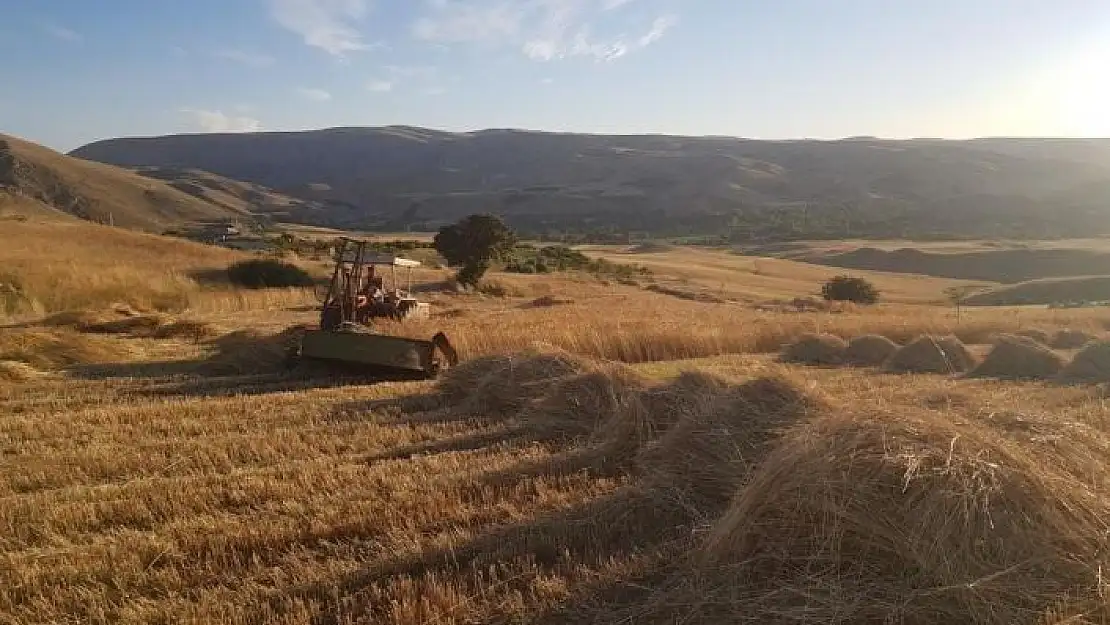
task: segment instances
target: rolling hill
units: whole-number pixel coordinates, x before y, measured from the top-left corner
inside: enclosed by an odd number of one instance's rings
[[[453,133],[405,126],[234,134],[198,134],[104,140],[80,147],[72,155],[116,165],[198,169],[262,185],[301,199],[320,202],[311,209],[292,206],[290,218],[315,225],[387,229],[427,229],[476,211],[500,212],[516,228],[530,232],[608,232],[647,231],[656,234],[726,234],[736,241],[801,238],[904,237],[1047,237],[1110,233],[1110,141],[1073,139],[889,140],[872,139],[764,141],[720,137],[620,136],[501,130]]]
[[[64,155],[39,145],[0,134],[0,213],[17,215],[63,219],[71,217],[152,232],[160,232],[168,228],[195,222],[250,218],[248,208],[203,199],[181,191],[161,181],[114,166]]]

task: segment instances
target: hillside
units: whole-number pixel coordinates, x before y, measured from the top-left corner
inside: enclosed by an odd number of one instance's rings
[[[133,170],[144,177],[162,181],[173,188],[209,203],[224,207],[238,213],[251,213],[258,217],[265,216],[277,221],[290,218],[294,212],[305,217],[324,208],[323,204],[294,198],[257,184],[235,180],[198,169],[163,167],[138,167]]]
[[[970,141],[853,139],[833,141],[762,141],[722,137],[618,136],[500,130],[452,133],[405,126],[239,134],[200,134],[104,140],[76,149],[72,155],[118,165],[194,168],[266,186],[286,194],[327,203],[327,210],[292,210],[294,220],[321,225],[423,231],[477,210],[503,213],[514,228],[532,232],[608,232],[649,231],[659,234],[724,234],[736,241],[794,238],[1068,236],[1110,232],[1110,140],[987,139]]]
[[[91,221],[114,224],[121,227],[158,232],[170,227],[192,222],[243,218],[247,213],[242,209],[201,199],[180,191],[162,182],[113,166],[64,155],[33,143],[0,134],[0,212],[42,217],[54,213],[70,215]]]

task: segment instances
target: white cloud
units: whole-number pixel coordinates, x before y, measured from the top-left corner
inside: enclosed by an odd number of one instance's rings
[[[322,50],[334,56],[344,58],[347,53],[371,49],[373,45],[366,42],[356,26],[365,17],[369,9],[367,0],[269,0],[271,17],[281,26],[301,36],[305,44]]]
[[[48,34],[60,40],[71,42],[79,42],[83,40],[83,36],[79,33],[71,29],[52,23],[47,23],[42,26]]]
[[[274,60],[273,57],[267,55],[239,49],[222,49],[213,53],[216,57],[233,61],[252,67],[265,67],[273,64]]]
[[[331,100],[332,96],[329,92],[322,89],[314,88],[300,88],[296,91],[302,96],[308,99],[321,102]]]
[[[195,126],[201,130],[214,133],[255,132],[262,130],[260,120],[243,116],[229,116],[220,111],[186,108],[181,108],[181,112],[190,116]]]
[[[540,62],[573,57],[593,58],[599,61],[611,61],[658,42],[677,21],[673,16],[658,16],[647,30],[636,37],[614,32],[614,27],[629,27],[631,18],[618,10],[631,4],[634,0],[426,0],[427,12],[412,25],[414,37],[433,42],[515,46],[527,57]],[[595,36],[595,29],[609,34]]]
[[[383,80],[371,80],[366,87],[368,91],[381,93],[393,91],[393,84],[391,81]]]

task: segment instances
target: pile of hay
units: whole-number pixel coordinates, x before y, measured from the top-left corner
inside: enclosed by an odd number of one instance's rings
[[[956,336],[939,337],[930,335],[923,335],[899,349],[884,363],[884,369],[889,372],[906,373],[965,373],[976,365],[976,358]]]
[[[437,384],[443,403],[477,415],[490,416],[513,416],[531,402],[544,396],[550,387],[566,377],[586,371],[595,366],[596,361],[552,347],[539,346],[521,353],[505,356],[486,356],[465,361],[447,370]]]
[[[898,344],[883,335],[863,335],[850,340],[845,351],[844,359],[847,364],[864,367],[881,366],[899,349]]]
[[[135,355],[134,350],[122,341],[106,337],[90,336],[65,327],[47,328],[32,328],[6,329],[0,333],[0,361],[21,362],[41,370],[49,370],[76,365],[116,362],[127,360]]]
[[[656,437],[667,424],[654,422],[652,414],[643,403],[640,393],[650,384],[646,378],[627,366],[615,363],[595,363],[582,373],[568,376],[550,386],[544,396],[520,413],[521,424],[541,437],[580,442],[589,447],[601,449],[621,457],[625,450],[636,448],[644,442]]]
[[[160,339],[184,339],[196,342],[214,338],[220,335],[220,330],[211,324],[200,321],[183,319],[167,323],[154,329],[151,336]]]
[[[699,624],[728,622],[811,623],[972,623],[996,625],[1039,622],[1053,609],[1072,614],[1091,608],[1080,622],[1105,622],[1102,573],[1110,565],[1109,498],[1092,485],[1110,482],[1104,459],[1083,471],[1107,440],[1071,442],[1070,454],[1082,456],[1071,464],[1050,449],[1020,447],[983,424],[958,423],[938,414],[834,414],[791,430],[766,458],[706,539],[683,586],[658,599],[659,612],[682,612],[666,621]]]
[[[1088,344],[1074,356],[1061,372],[1061,378],[1066,381],[1077,382],[1110,382],[1110,341],[1095,341]]]
[[[811,365],[837,365],[843,363],[848,345],[844,340],[837,336],[825,334],[806,334],[795,342],[785,347],[780,358],[782,362]]]
[[[1059,374],[1065,364],[1065,359],[1045,345],[1027,337],[1012,335],[1000,335],[996,339],[991,351],[983,361],[969,373],[969,377],[985,377],[1007,379],[1049,379]]]
[[[47,374],[23,362],[6,360],[0,360],[0,381],[9,382],[25,382],[41,378]]]
[[[681,371],[676,377],[666,383],[649,387],[641,392],[641,401],[659,423],[674,423],[689,414],[701,411],[731,388],[733,384],[720,376],[696,370]]]
[[[696,514],[702,515],[722,507],[746,480],[781,430],[826,408],[825,398],[807,392],[790,380],[781,376],[768,376],[756,379],[704,398],[699,405],[683,413],[676,424],[661,438],[643,448],[636,460],[637,466],[649,485],[668,499],[676,500]]]
[[[1098,338],[1091,334],[1077,330],[1064,329],[1057,332],[1053,335],[1050,341],[1045,342],[1055,349],[1079,349],[1085,346]]]
[[[532,300],[529,304],[525,305],[530,308],[543,308],[564,305],[568,305],[574,303],[574,300],[567,298],[558,297],[550,295],[545,295]]]
[[[1039,329],[1024,329],[1026,330],[1021,330],[1015,333],[1016,336],[1028,338],[1044,345],[1049,345],[1051,341],[1051,337],[1046,331]]]

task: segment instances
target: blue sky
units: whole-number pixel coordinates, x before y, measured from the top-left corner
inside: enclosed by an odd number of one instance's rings
[[[955,137],[1011,135],[1110,136],[1110,1],[1101,0],[190,0],[12,0],[4,4],[0,38],[0,130],[65,151],[99,138],[207,131],[291,130],[352,125],[406,124],[453,130],[508,127],[583,132],[712,134],[767,138],[833,138],[857,135]]]

